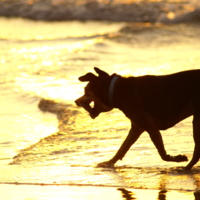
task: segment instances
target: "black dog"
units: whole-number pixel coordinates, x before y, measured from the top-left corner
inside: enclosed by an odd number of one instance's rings
[[[88,73],[85,75],[80,77],[79,80],[83,82],[89,82],[85,88],[85,94],[75,101],[77,105],[83,107],[90,115],[94,120],[101,112],[106,112],[116,108],[120,109],[130,120],[132,125],[128,135],[124,142],[114,157],[110,160],[99,164],[98,166],[105,167],[112,167],[118,160],[123,158],[126,153],[144,131],[148,132],[162,159],[166,161],[180,162],[187,161],[187,157],[185,155],[171,156],[166,153],[160,132],[160,130],[165,130],[173,126],[177,123],[193,114],[193,134],[195,145],[192,161],[184,168],[189,170],[197,163],[200,157],[200,70],[193,70],[181,72],[169,75],[159,76],[148,75],[139,77],[130,77],[126,78],[115,74],[111,75],[97,68],[94,68],[98,75],[98,77],[92,73]],[[94,102],[94,107],[89,106],[91,102]]]

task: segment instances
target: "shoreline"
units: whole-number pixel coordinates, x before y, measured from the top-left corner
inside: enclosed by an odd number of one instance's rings
[[[109,21],[122,22],[120,21],[129,22],[134,22],[157,23],[170,23],[199,22],[200,17],[200,13],[199,4],[190,3],[184,2],[164,2],[160,1],[156,2],[146,2],[142,1],[132,2],[130,4],[124,3],[108,3],[108,4],[96,1],[91,1],[83,3],[64,2],[59,4],[55,4],[48,2],[44,2],[40,1],[29,3],[22,1],[0,1],[0,16],[5,17],[20,17],[34,20],[53,21],[61,21],[76,20],[85,21],[90,20]]]

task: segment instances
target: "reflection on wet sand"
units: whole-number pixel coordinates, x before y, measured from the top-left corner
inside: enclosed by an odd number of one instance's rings
[[[135,192],[128,190],[130,189],[121,188],[116,189],[120,191],[121,191],[122,199],[125,200],[144,200],[140,198],[137,198],[137,193],[133,193]],[[168,193],[171,193],[166,190],[160,190],[158,193],[158,194],[157,198],[153,199],[151,197],[151,200],[168,200],[181,199],[178,197],[178,193],[173,193],[173,198],[170,198],[171,195]],[[200,193],[199,191],[195,191],[194,194],[194,200],[200,200]],[[167,195],[169,194],[169,196]]]
[[[132,192],[126,189],[122,188],[118,188],[118,190],[122,192],[122,197],[127,200],[138,199],[134,197],[132,197],[136,195]]]
[[[200,191],[196,191],[195,193],[194,191],[194,195],[195,199],[193,200],[200,200]]]
[[[175,192],[173,192],[165,190],[161,190],[158,192],[158,196],[153,199],[152,199],[150,195],[149,197],[151,200],[170,200],[179,199],[184,200],[184,199],[186,200],[187,196],[186,198],[182,197],[180,199],[179,193]],[[122,195],[122,200],[145,200],[141,198],[138,198],[139,194],[134,190],[135,191],[131,191],[131,189],[119,188],[117,190],[121,191]],[[191,200],[199,200],[200,198],[200,193],[199,191],[195,191],[194,194],[194,198]],[[189,196],[188,194],[188,199],[192,199]],[[142,191],[144,190],[140,191],[144,193],[146,193]]]
[[[133,199],[137,200],[139,198],[137,198],[135,193],[126,189],[122,188],[118,188],[118,190],[122,192],[122,196],[124,200],[133,200]],[[166,190],[162,190],[158,192],[158,196],[157,200],[166,200],[167,195],[166,197],[167,190],[166,192]]]
[[[166,200],[166,195],[167,191],[165,190],[161,190],[158,194],[158,200]]]
[[[171,186],[170,183],[171,181],[173,184],[177,184],[179,183],[175,181],[177,180],[177,181],[184,178],[186,180],[192,180],[196,188],[194,190],[194,200],[200,200],[200,183],[199,178],[200,180],[199,171],[200,169],[196,169],[195,167],[195,169],[191,171],[187,171],[181,170],[171,169],[171,172],[169,172],[159,177],[160,179],[159,178],[160,187],[159,185],[157,189],[160,189],[159,193],[158,191],[158,196],[156,200],[164,200],[171,199],[171,195],[172,196],[170,193],[172,193],[171,189],[176,189],[185,190],[189,192],[192,188],[184,189],[186,188],[174,188],[172,184]],[[137,195],[133,192],[127,189],[123,188],[121,188],[117,189],[119,190],[123,193],[122,194],[123,199],[129,200],[134,199],[142,200],[142,199],[137,197]],[[141,179],[138,181],[142,182],[146,181],[147,182],[153,182],[155,181],[150,178],[147,180],[141,180]],[[173,196],[173,199],[176,199],[176,195],[178,195],[174,193]],[[132,186],[134,188],[135,188],[133,184]],[[149,188],[147,189],[151,189],[153,188]],[[140,189],[144,189],[144,186],[143,188]],[[126,178],[128,177],[123,177]]]
[[[140,167],[142,168],[130,167],[123,166],[115,169],[115,172],[121,177],[122,177],[125,182],[129,184],[127,186],[139,189],[146,189],[144,188],[153,189],[159,189],[163,191],[166,191],[171,189],[182,190],[192,190],[199,191],[200,189],[200,168],[196,166],[193,170],[189,171],[184,170],[179,168],[154,168]]]

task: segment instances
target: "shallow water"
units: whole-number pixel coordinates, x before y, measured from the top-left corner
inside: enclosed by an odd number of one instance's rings
[[[80,22],[76,21],[68,22],[37,22],[20,19],[10,19],[0,18],[0,23],[5,29],[0,32],[1,43],[0,56],[1,68],[0,72],[1,80],[0,90],[1,110],[0,158],[1,184],[9,184],[92,186],[100,186],[135,189],[158,189],[162,191],[176,190],[190,192],[188,199],[194,199],[193,191],[199,190],[199,164],[190,172],[179,169],[187,163],[171,163],[162,161],[146,132],[133,146],[122,161],[117,162],[115,169],[103,169],[95,167],[97,163],[110,159],[114,155],[125,138],[130,127],[129,121],[117,110],[102,114],[95,120],[90,119],[88,115],[83,109],[76,107],[73,101],[83,94],[83,88],[85,84],[79,82],[78,77],[90,71],[96,66],[110,73],[116,72],[122,75],[167,74],[179,71],[199,68],[200,60],[199,37],[200,29],[199,25],[179,25],[167,26],[144,24],[133,24],[102,22]],[[166,148],[169,154],[186,154],[190,159],[193,151],[192,128],[191,122],[193,118],[188,118],[167,131],[163,131],[163,136]],[[169,192],[165,195],[168,199],[172,199]],[[30,27],[36,27],[30,34]],[[21,27],[15,31],[15,27]],[[136,199],[142,199],[139,195]],[[156,195],[155,200],[158,195],[156,190]]]

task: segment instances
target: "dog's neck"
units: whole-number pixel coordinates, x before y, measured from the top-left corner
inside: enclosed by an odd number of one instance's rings
[[[110,84],[109,88],[109,92],[108,97],[109,95],[109,101],[110,105],[114,108],[114,98],[113,97],[115,84],[119,77],[119,75],[118,77],[117,75],[113,77]]]

